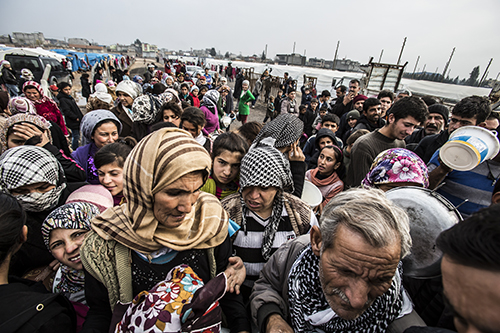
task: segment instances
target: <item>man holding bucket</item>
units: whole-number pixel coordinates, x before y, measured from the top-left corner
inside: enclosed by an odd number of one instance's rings
[[[447,144],[434,153],[428,165],[430,189],[435,189],[441,182],[445,183],[437,190],[459,209],[461,214],[466,217],[484,207],[489,206],[493,190],[496,183],[500,178],[500,160],[498,134],[493,135],[485,128],[485,121],[491,111],[490,103],[486,97],[470,96],[460,101],[453,109],[448,132],[451,136]],[[470,164],[471,167],[459,168],[463,171],[458,170],[458,163]],[[465,127],[459,131],[464,133],[455,135],[451,134],[461,127]],[[454,150],[458,150],[458,158],[453,156]],[[443,163],[442,159],[448,161],[448,165]],[[457,163],[455,167],[454,171],[452,163]],[[469,154],[469,150],[473,152]]]

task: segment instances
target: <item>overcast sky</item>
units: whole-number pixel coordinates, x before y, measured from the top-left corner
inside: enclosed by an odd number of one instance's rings
[[[383,48],[382,62],[396,63],[404,37],[408,37],[401,63],[408,61],[407,71],[412,72],[419,54],[420,58],[417,69],[442,72],[454,46],[456,50],[451,63],[451,77],[468,77],[473,68],[479,64],[482,75],[490,59],[494,58],[487,77],[495,78],[500,71],[500,44],[498,40],[498,27],[500,8],[500,0],[414,0],[302,1],[292,0],[284,1],[258,0],[246,1],[212,0],[171,1],[165,0],[119,1],[99,0],[76,1],[36,0],[3,0],[0,34],[41,31],[46,38],[81,37],[102,44],[131,44],[137,37],[143,42],[154,44],[161,48],[189,50],[214,47],[223,54],[227,51],[245,55],[260,54],[268,44],[268,57],[274,58],[277,53],[291,53],[296,41],[296,52],[311,57],[333,59],[337,42],[340,39],[339,56],[367,63],[372,55],[377,62]]]

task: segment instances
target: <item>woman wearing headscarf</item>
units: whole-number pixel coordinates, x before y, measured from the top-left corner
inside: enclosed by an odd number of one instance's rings
[[[14,275],[21,276],[27,271],[48,265],[53,261],[52,255],[48,251],[43,241],[41,233],[41,226],[43,221],[51,211],[64,203],[71,192],[84,185],[86,183],[67,183],[62,166],[48,150],[35,146],[20,146],[9,149],[0,156],[0,188],[15,197],[27,213],[27,225],[29,229],[28,238],[12,262],[12,271]]]
[[[64,135],[68,137],[68,132],[66,126],[63,116],[56,103],[50,98],[44,95],[43,89],[41,87],[37,82],[33,81],[26,81],[23,86],[23,91],[25,95],[35,106],[38,115],[42,116],[46,119],[55,123],[60,127]]]
[[[22,88],[25,82],[34,80],[34,76],[30,69],[26,69],[28,68],[23,68],[21,71],[21,75],[19,81],[18,79],[19,85],[18,83],[20,92],[21,91],[23,90]]]
[[[230,219],[242,227],[233,239],[233,246],[236,254],[243,259],[247,272],[247,277],[243,285],[242,291],[248,298],[255,281],[258,277],[261,269],[271,256],[283,243],[300,235],[308,233],[311,226],[317,225],[316,217],[308,205],[301,200],[286,192],[293,187],[292,176],[288,167],[288,162],[283,154],[273,147],[273,139],[267,137],[255,147],[251,148],[241,161],[240,178],[240,191],[225,198],[220,204],[228,211]]]
[[[2,296],[0,300],[0,325],[3,332],[50,332],[59,333],[74,332],[75,326],[75,320],[71,304],[61,295],[48,293],[43,284],[31,281],[14,276],[9,264],[15,259],[16,253],[33,231],[26,226],[27,215],[15,198],[5,193],[0,193],[0,205],[2,209],[0,213],[0,292]]]
[[[219,130],[220,126],[219,125],[219,111],[217,107],[217,104],[219,100],[220,95],[217,90],[209,90],[203,97],[200,108],[203,112],[205,114],[206,124],[202,131],[203,131],[203,134],[207,136],[212,133]]]
[[[407,186],[415,186],[428,188],[429,184],[428,171],[427,167],[420,157],[411,151],[403,148],[392,148],[382,152],[376,157],[371,166],[370,170],[362,182],[362,187],[373,188],[377,188],[386,191],[396,187]]]
[[[86,298],[90,308],[84,327],[108,332],[113,310],[117,301],[128,303],[141,291],[150,289],[165,278],[170,270],[180,264],[189,265],[205,283],[225,269],[232,251],[228,231],[228,217],[215,196],[198,191],[210,173],[211,159],[207,152],[185,131],[175,128],[163,128],[149,135],[132,150],[124,165],[124,188],[125,204],[107,210],[92,221],[93,229],[85,240],[80,253],[86,273]],[[227,294],[220,301],[229,323],[232,332],[250,331],[249,324],[241,298],[234,294]]]
[[[95,90],[94,94],[91,94],[87,102],[86,107],[87,112],[100,109],[110,110],[113,106],[113,100],[112,96],[108,93],[108,89],[104,83],[97,83],[94,89]]]
[[[303,131],[303,122],[292,114],[282,114],[264,126],[255,139],[252,146],[257,146],[264,138],[272,138],[274,141],[274,147],[280,151],[285,157],[289,163],[289,167],[292,173],[294,189],[293,194],[300,198],[302,193],[307,165],[305,162],[305,157],[298,143]]]
[[[133,113],[131,109],[134,101],[138,96],[142,94],[142,88],[139,84],[134,82],[130,80],[126,80],[121,82],[117,85],[116,90],[117,97],[119,101],[118,105],[114,107],[110,110],[121,122],[123,127],[122,132],[122,136],[132,136]]]
[[[62,166],[67,179],[71,182],[81,182],[86,180],[86,175],[84,170],[74,161],[65,155],[56,147],[52,143],[52,139],[50,130],[51,124],[44,118],[40,116],[31,114],[20,113],[9,117],[4,124],[0,126],[0,135],[1,153],[3,153],[8,149],[23,145],[34,145],[42,147],[52,153]]]
[[[9,102],[8,107],[11,115],[21,114],[27,114],[38,115],[34,104],[28,98],[24,97],[13,97]],[[61,129],[55,122],[48,120],[51,126],[49,128],[51,134],[52,140],[52,144],[60,150],[65,157],[69,158],[71,154],[68,144],[68,141]]]
[[[85,276],[80,257],[80,248],[87,233],[91,228],[91,220],[100,213],[99,209],[93,204],[81,202],[76,202],[63,205],[51,212],[43,222],[41,230],[45,246],[60,264],[56,272],[51,288],[52,292],[56,293],[60,293],[72,302],[77,316],[77,332],[81,330],[88,310],[84,289],[85,285]]]
[[[82,120],[80,130],[82,134],[82,146],[72,153],[72,158],[86,171],[87,181],[91,184],[100,184],[99,182],[97,170],[94,164],[94,157],[99,149],[108,144],[115,142],[118,138],[122,130],[122,124],[112,112],[107,110],[95,110],[85,115]]]

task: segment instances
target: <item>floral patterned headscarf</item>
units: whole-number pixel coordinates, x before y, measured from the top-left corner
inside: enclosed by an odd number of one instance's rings
[[[411,151],[401,148],[393,148],[382,152],[377,156],[373,162],[370,170],[362,182],[363,187],[376,187],[377,185],[395,183],[415,183],[427,188],[429,187],[428,172],[427,167],[420,157]]]

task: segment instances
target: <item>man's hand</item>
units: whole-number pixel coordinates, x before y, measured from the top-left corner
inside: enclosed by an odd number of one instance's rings
[[[227,280],[227,290],[231,293],[235,292],[236,294],[240,294],[240,287],[244,281],[246,277],[246,270],[243,263],[242,259],[236,256],[229,258],[229,264],[224,273],[226,274]]]
[[[266,333],[294,333],[293,329],[289,326],[287,322],[278,314],[274,314],[270,315],[267,321],[266,329]]]
[[[343,104],[346,105],[351,102],[354,98],[354,93],[349,92],[349,93],[345,95],[343,100]]]
[[[305,161],[305,156],[302,151],[298,144],[299,143],[294,143],[293,142],[291,151],[289,153],[289,160],[292,161]]]

